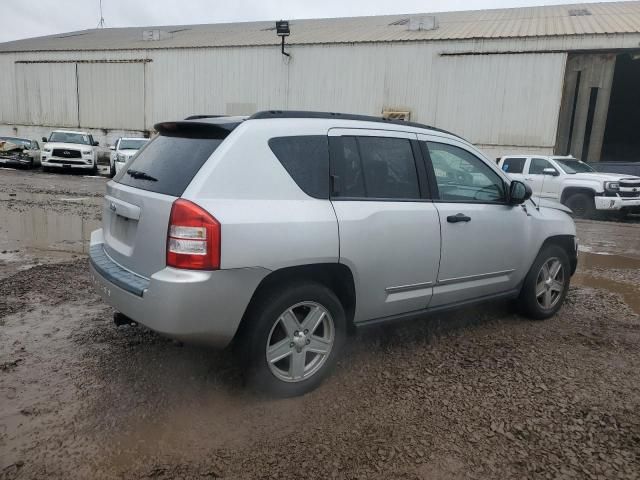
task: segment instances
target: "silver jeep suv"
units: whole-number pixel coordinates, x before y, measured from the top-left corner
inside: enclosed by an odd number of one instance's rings
[[[510,179],[478,150],[456,135],[423,125],[354,115],[311,112],[268,111],[248,117],[222,117],[161,123],[155,126],[158,134],[107,186],[102,229],[92,232],[90,252],[91,271],[98,291],[120,314],[169,337],[223,347],[233,342],[246,364],[247,378],[263,390],[287,396],[301,394],[316,387],[334,363],[346,338],[359,326],[409,318],[486,300],[513,297],[525,315],[538,319],[550,317],[561,307],[577,262],[575,227],[565,206],[548,201],[543,205],[532,202],[530,188]]]

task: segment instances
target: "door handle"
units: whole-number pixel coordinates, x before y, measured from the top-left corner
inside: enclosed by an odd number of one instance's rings
[[[525,178],[525,181],[534,181],[534,179],[532,178]]]
[[[457,213],[459,214],[447,216],[447,221],[450,223],[467,222],[472,221],[470,217],[465,215],[462,213]]]

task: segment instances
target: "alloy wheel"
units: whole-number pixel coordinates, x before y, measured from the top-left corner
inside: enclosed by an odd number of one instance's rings
[[[535,293],[538,304],[543,308],[548,310],[554,307],[559,301],[562,295],[564,288],[564,269],[560,260],[556,257],[552,257],[543,264],[537,276]]]
[[[274,376],[286,382],[298,382],[307,379],[319,371],[329,357],[335,340],[335,328],[334,321],[329,311],[320,304],[310,301],[304,301],[290,307],[281,314],[274,323],[267,338],[266,351],[266,358],[269,368]]]

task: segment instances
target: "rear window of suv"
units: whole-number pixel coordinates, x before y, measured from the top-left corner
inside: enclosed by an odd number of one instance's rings
[[[118,183],[149,191],[178,197],[181,196],[196,174],[230,132],[219,128],[211,131],[200,129],[181,132],[180,130],[170,134],[161,133],[143,147],[126,167],[120,171],[114,179]]]

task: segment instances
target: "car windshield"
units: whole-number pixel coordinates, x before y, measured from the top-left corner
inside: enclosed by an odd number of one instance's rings
[[[567,174],[583,173],[596,172],[593,168],[586,163],[576,159],[556,159],[555,160],[562,168]]]
[[[138,150],[143,146],[149,141],[146,139],[122,139],[119,145],[119,149],[122,150],[130,149],[131,150]]]
[[[64,132],[52,132],[49,138],[49,142],[70,143],[88,145],[92,144],[91,143],[88,135],[78,133]]]
[[[9,142],[19,146],[28,147],[30,147],[31,141],[27,139],[16,138],[12,137],[0,137],[0,141],[5,142]]]

